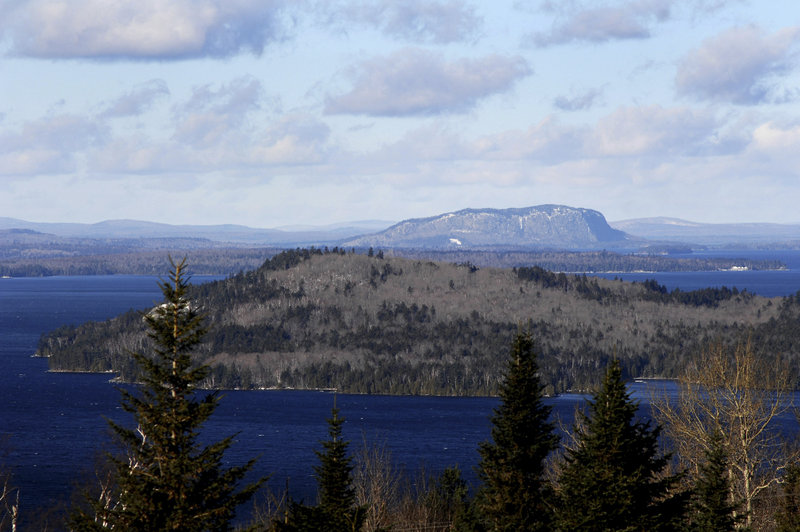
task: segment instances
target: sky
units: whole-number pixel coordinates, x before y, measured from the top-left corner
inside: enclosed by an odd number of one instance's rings
[[[659,215],[712,223],[739,222],[800,223],[800,3],[795,0],[631,0],[625,1],[537,0],[0,0],[0,216],[39,222],[97,222],[110,219],[135,219],[177,224],[239,224],[264,228],[374,220],[398,221],[470,208],[506,208],[555,203],[598,210],[610,221]]]

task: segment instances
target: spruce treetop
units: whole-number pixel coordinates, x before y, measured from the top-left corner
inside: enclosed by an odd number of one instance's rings
[[[608,367],[600,389],[588,403],[588,413],[579,413],[581,421],[576,427],[576,445],[566,450],[559,486],[558,522],[560,530],[678,530],[682,528],[687,494],[673,492],[680,477],[664,474],[670,456],[659,454],[658,438],[661,427],[651,427],[650,422],[635,421],[638,405],[630,397],[623,381],[619,361],[615,360]]]
[[[151,354],[136,353],[132,355],[142,370],[141,385],[134,391],[121,390],[123,408],[132,414],[135,428],[108,421],[125,451],[123,455],[110,457],[112,473],[100,487],[101,497],[89,498],[90,509],[77,508],[70,519],[73,528],[81,530],[179,530],[184,531],[229,530],[237,506],[249,499],[266,478],[240,488],[239,484],[254,462],[230,468],[222,467],[223,454],[232,442],[232,436],[204,447],[197,442],[201,426],[214,412],[219,400],[218,393],[208,393],[201,397],[196,390],[209,369],[192,361],[192,352],[206,332],[202,317],[187,299],[188,278],[185,259],[177,263],[171,261],[172,269],[167,280],[160,282],[165,302],[143,315],[153,346]]]
[[[545,404],[532,338],[526,334],[518,334],[513,342],[505,378],[500,387],[500,405],[496,408],[492,420],[491,442],[483,442],[479,448],[480,455],[479,474],[483,484],[478,499],[482,518],[488,527],[494,530],[548,530],[551,520],[550,502],[551,488],[544,476],[546,458],[558,446],[558,438],[549,419],[551,408]]]

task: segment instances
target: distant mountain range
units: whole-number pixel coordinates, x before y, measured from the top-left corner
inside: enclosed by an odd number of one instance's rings
[[[370,220],[323,226],[298,226],[262,229],[238,225],[176,225],[130,220],[111,220],[93,224],[63,223],[39,223],[0,217],[0,246],[7,247],[11,241],[30,247],[73,245],[72,239],[84,239],[80,247],[107,247],[111,239],[115,247],[155,248],[162,249],[177,239],[183,247],[196,248],[226,245],[281,248],[325,246],[434,249],[438,250],[467,249],[541,249],[588,250],[599,249],[633,251],[643,248],[670,250],[680,247],[721,246],[800,247],[800,225],[756,223],[726,224],[706,224],[671,218],[646,218],[610,222],[598,211],[561,205],[541,205],[524,208],[498,209],[466,209],[425,218],[411,219],[394,224],[388,221]]]
[[[611,226],[632,235],[652,240],[671,241],[711,246],[743,244],[748,245],[764,245],[780,243],[791,243],[800,244],[800,224],[749,223],[719,224],[698,223],[675,218],[655,217],[610,222]]]
[[[337,242],[356,236],[381,230],[388,226],[393,222],[375,221],[360,221],[324,226],[303,226],[272,229],[261,229],[238,225],[175,225],[133,220],[110,220],[92,224],[68,223],[39,223],[10,218],[0,217],[0,230],[24,229],[68,238],[117,239],[204,239],[217,242],[258,245],[283,245],[290,246]]]

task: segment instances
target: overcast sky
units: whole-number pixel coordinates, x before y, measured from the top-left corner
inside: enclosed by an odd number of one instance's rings
[[[599,210],[610,220],[666,215],[703,222],[800,222],[800,3],[796,0],[633,0],[629,1],[533,0],[321,0],[0,0],[0,216],[51,222],[89,222],[125,218],[180,224],[232,223],[268,227],[374,219],[396,221],[467,208],[508,208],[554,203]]]

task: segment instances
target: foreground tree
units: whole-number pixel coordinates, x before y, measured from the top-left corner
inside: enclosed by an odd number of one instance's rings
[[[477,517],[487,529],[501,531],[534,530],[550,530],[552,521],[551,500],[552,489],[545,477],[545,461],[550,453],[557,448],[559,440],[549,419],[551,408],[543,403],[543,387],[539,378],[539,371],[531,337],[525,334],[518,334],[513,342],[507,372],[500,388],[501,403],[492,416],[492,441],[482,443],[479,448],[480,455],[479,474],[482,486],[476,500]]]
[[[236,507],[250,498],[264,480],[236,489],[254,461],[239,467],[223,468],[222,461],[224,452],[232,444],[232,436],[202,448],[197,442],[199,429],[214,411],[219,401],[217,393],[198,394],[196,388],[208,373],[208,367],[194,364],[190,355],[206,331],[202,317],[186,298],[188,279],[184,260],[173,265],[167,281],[160,283],[165,302],[144,315],[154,347],[152,355],[132,354],[142,371],[140,394],[121,389],[123,409],[133,414],[135,429],[109,421],[111,426],[125,452],[123,456],[111,457],[112,471],[101,484],[100,493],[89,501],[91,507],[74,510],[70,525],[77,530],[101,529],[154,531],[171,530],[192,531],[229,529]]]
[[[737,505],[732,499],[731,487],[728,464],[728,458],[723,437],[720,433],[714,433],[710,442],[710,448],[706,453],[706,461],[700,467],[700,476],[695,484],[692,503],[691,530],[697,532],[725,532],[732,531],[744,516],[737,513]]]
[[[288,519],[283,523],[276,523],[276,529],[283,531],[334,532],[359,531],[366,515],[364,509],[356,506],[356,494],[352,484],[351,474],[353,469],[352,460],[347,454],[348,442],[342,438],[342,426],[345,420],[338,415],[338,409],[334,406],[331,417],[327,420],[329,439],[321,442],[323,449],[315,452],[321,463],[314,467],[318,488],[319,504],[313,508],[297,503],[290,503]]]
[[[728,473],[732,481],[733,498],[743,502],[747,526],[754,526],[755,500],[764,490],[777,483],[787,460],[782,439],[777,431],[767,429],[772,420],[791,408],[789,372],[783,363],[757,356],[749,342],[730,349],[721,343],[714,344],[688,366],[679,380],[679,392],[676,399],[665,394],[651,401],[655,416],[664,426],[678,456],[687,468],[696,476],[706,455],[710,451],[714,433],[722,434],[728,458]]]
[[[788,466],[784,475],[782,485],[782,495],[780,508],[776,516],[777,531],[781,532],[800,532],[800,464],[795,463]]]
[[[355,506],[356,499],[351,476],[353,468],[351,457],[348,456],[348,442],[342,438],[342,427],[345,420],[338,415],[339,411],[334,405],[331,416],[328,420],[328,428],[329,440],[322,442],[323,449],[315,452],[321,463],[314,468],[319,488],[319,506],[326,526],[317,530],[344,531],[353,531],[360,530],[364,515],[363,510]]]
[[[468,506],[468,485],[461,475],[461,470],[456,466],[446,468],[435,480],[431,488],[422,497],[421,505],[425,507],[427,516],[426,530],[448,532],[453,530],[453,523],[459,522],[463,518]]]
[[[365,438],[362,448],[356,457],[353,478],[357,505],[366,509],[362,530],[372,531],[389,529],[393,522],[400,498],[400,478],[402,474],[393,461],[392,455],[385,442],[378,445],[368,445]]]
[[[0,531],[9,530],[16,531],[19,517],[19,490],[10,485],[10,475],[6,474],[0,474]]]
[[[683,530],[685,509],[688,493],[672,493],[681,477],[668,475],[665,471],[669,457],[659,453],[658,442],[660,427],[651,428],[650,422],[634,421],[638,406],[630,398],[621,377],[620,364],[616,359],[609,366],[600,389],[589,403],[589,414],[580,413],[575,436],[575,446],[566,450],[563,467],[559,480],[559,503],[557,507],[557,526],[562,531],[627,530],[634,531]]]

